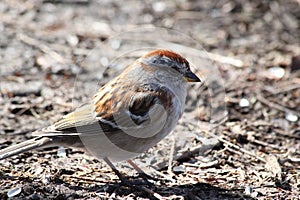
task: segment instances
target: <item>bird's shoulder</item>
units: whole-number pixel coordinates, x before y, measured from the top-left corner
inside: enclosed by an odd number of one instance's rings
[[[135,84],[129,87],[121,88],[118,92],[112,89],[107,92],[101,94],[97,94],[100,96],[95,96],[94,101],[95,113],[97,113],[97,117],[105,118],[108,116],[116,114],[120,112],[128,111],[132,114],[141,116],[147,114],[152,107],[156,104],[160,104],[168,111],[173,105],[173,99],[175,96],[174,92],[166,86],[156,83],[141,83],[139,84]],[[102,90],[106,90],[105,88]]]

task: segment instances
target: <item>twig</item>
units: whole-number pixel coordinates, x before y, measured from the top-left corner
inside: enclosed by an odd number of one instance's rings
[[[93,178],[85,177],[81,177],[72,175],[68,175],[64,174],[61,176],[64,177],[68,180],[72,179],[76,179],[77,183],[78,181],[82,181],[84,183],[96,183],[94,182],[101,183],[106,183],[106,180],[105,179],[101,180],[100,180]]]
[[[256,98],[262,103],[272,108],[274,108],[281,111],[288,113],[291,113],[298,116],[299,117],[300,117],[300,113],[296,112],[296,111],[289,109],[283,106],[270,101],[265,98],[259,94],[257,94]]]
[[[172,135],[172,142],[170,151],[169,155],[168,166],[168,171],[167,169],[168,174],[172,176],[173,172],[172,174],[172,164],[174,157],[175,143],[175,139],[173,133]]]
[[[193,163],[190,163],[184,162],[183,165],[186,166],[201,168],[212,168],[214,166],[220,165],[219,164],[218,160],[215,160],[207,163],[199,163],[201,164],[195,163],[197,164]]]
[[[152,166],[151,165],[149,166],[153,171],[153,172],[162,177],[166,180],[171,181],[173,183],[175,183],[177,181],[171,177],[168,176],[161,172],[157,170]]]
[[[250,136],[246,138],[251,142],[254,143],[267,147],[272,148],[278,150],[280,150],[284,147],[275,146],[277,145],[270,144],[266,142],[258,140],[253,137]]]
[[[265,163],[266,161],[265,159],[257,155],[256,154],[249,151],[241,147],[226,140],[218,136],[214,135],[210,133],[209,133],[210,135],[215,137],[219,139],[218,140],[226,144],[231,147],[236,149],[237,150],[241,151],[241,152],[254,157],[259,160]]]
[[[224,145],[225,147],[225,152],[227,150],[228,151],[239,155],[240,156],[244,155],[243,154],[242,152],[238,151],[237,150],[230,147],[230,146],[226,144]]]
[[[62,63],[68,63],[68,61],[59,54],[58,53],[54,51],[49,47],[44,44],[43,44],[39,41],[24,34],[20,33],[17,35],[17,39],[18,39],[26,44],[34,47],[39,49],[46,54],[47,54],[57,61],[57,62]]]
[[[280,135],[284,137],[294,138],[295,139],[300,140],[300,136],[297,136],[297,134],[291,134],[285,133],[288,131],[284,130],[283,130],[275,128],[273,130],[275,133]]]
[[[31,107],[30,110],[32,114],[35,118],[40,119],[41,118],[39,114]]]
[[[43,3],[47,3],[58,4],[71,4],[75,5],[76,4],[83,5],[87,5],[91,2],[88,0],[44,0]]]
[[[216,128],[226,121],[227,120],[227,116],[223,118],[224,119],[219,122],[219,123],[215,125],[207,131],[205,131],[206,133],[212,137],[216,138],[217,139],[221,142],[222,142],[230,147],[235,149],[241,151],[241,152],[256,158],[257,159],[265,163],[266,161],[265,159],[239,146],[228,141],[224,139],[219,136],[215,135],[216,134],[211,133],[211,129],[212,130]]]
[[[277,88],[276,89],[272,87],[264,87],[264,90],[266,90],[274,95],[276,95],[286,92],[290,92],[288,91],[294,90],[300,88],[300,84],[298,83],[296,84],[288,85],[288,86],[280,88],[281,89]]]
[[[183,160],[192,156],[193,155],[198,154],[200,152],[205,152],[210,147],[204,146],[203,147],[203,143],[200,144],[195,146],[187,149],[183,154],[177,157],[176,158],[177,161]],[[225,122],[228,118],[228,116],[225,116],[224,118],[219,121],[219,123],[215,124],[209,129],[204,132],[207,132],[209,134],[210,134],[209,132],[215,129]],[[189,123],[194,125],[194,126],[198,127],[200,126],[196,123],[192,123],[190,122]],[[217,144],[211,144],[215,146]],[[214,136],[213,136],[214,138],[216,137]]]

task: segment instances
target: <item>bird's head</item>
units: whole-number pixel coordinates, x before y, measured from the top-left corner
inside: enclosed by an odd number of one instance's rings
[[[189,62],[183,57],[180,55],[172,51],[168,50],[165,50],[159,49],[148,53],[143,56],[138,61],[145,65],[151,67],[158,67],[163,69],[172,70],[177,73],[178,73],[188,82],[201,82],[201,80],[191,71]]]

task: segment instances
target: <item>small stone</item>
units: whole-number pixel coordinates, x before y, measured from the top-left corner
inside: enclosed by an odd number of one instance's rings
[[[152,8],[153,8],[155,12],[163,12],[166,8],[166,3],[162,1],[161,2],[157,2],[153,3]]]
[[[240,98],[239,105],[241,107],[249,107],[250,105],[250,103],[248,99],[242,98],[241,100]]]
[[[44,170],[43,168],[39,166],[40,167],[37,167],[34,174],[36,175],[36,176],[41,174]]]
[[[78,44],[79,40],[77,36],[75,35],[69,35],[67,38],[67,42],[72,46],[74,47]]]
[[[290,112],[287,112],[285,116],[286,119],[291,122],[296,122],[298,120],[298,116]]]
[[[107,66],[109,63],[109,61],[107,57],[102,57],[100,58],[100,62],[103,66]]]
[[[43,175],[43,176],[41,180],[43,184],[49,184],[50,176],[48,173],[47,175]]]
[[[92,26],[92,30],[91,31],[95,34],[107,35],[107,36],[112,34],[112,30],[109,24],[105,22],[101,22],[97,21],[97,22],[92,23],[91,28]]]
[[[185,168],[181,166],[174,166],[173,169],[174,173],[181,173],[185,172]]]
[[[66,151],[64,147],[62,146],[60,146],[57,152],[57,156],[60,157],[66,157]]]
[[[111,46],[114,50],[118,50],[120,48],[121,44],[120,40],[112,40],[111,42]]]
[[[245,189],[245,194],[248,195],[252,195],[250,194],[254,191],[253,190],[250,186],[246,186]]]
[[[275,66],[268,69],[269,78],[274,79],[281,79],[285,74],[285,69],[281,67]]]
[[[10,198],[13,197],[21,193],[22,189],[21,187],[18,187],[14,188],[8,191],[7,195],[9,199]]]

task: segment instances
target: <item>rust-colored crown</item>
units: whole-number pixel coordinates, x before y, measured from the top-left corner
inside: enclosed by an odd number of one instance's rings
[[[153,56],[161,56],[159,57],[165,56],[183,63],[188,63],[188,61],[184,58],[178,54],[172,51],[168,50],[158,49],[159,50],[155,50],[144,55],[143,57],[146,58]]]

